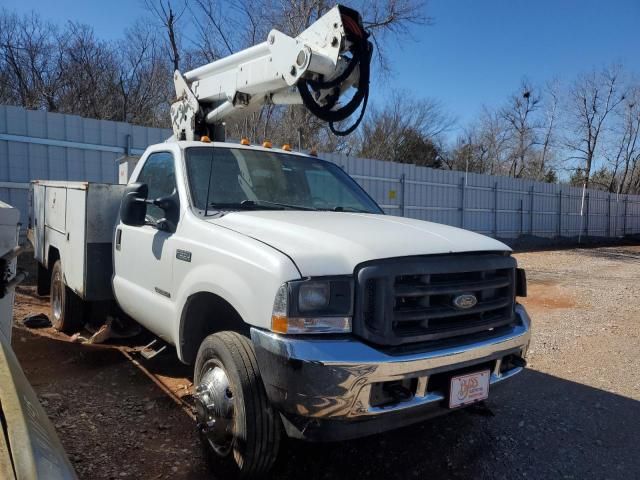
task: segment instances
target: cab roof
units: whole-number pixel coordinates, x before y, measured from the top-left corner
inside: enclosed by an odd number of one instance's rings
[[[164,143],[174,143],[178,145],[180,149],[184,149],[192,147],[223,148],[231,148],[253,150],[257,151],[272,152],[291,155],[308,157],[315,159],[319,157],[298,151],[288,151],[281,148],[266,148],[257,144],[243,145],[238,142],[213,142],[191,141],[176,141],[171,139]]]

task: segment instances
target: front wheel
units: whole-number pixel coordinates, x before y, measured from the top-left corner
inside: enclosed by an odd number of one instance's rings
[[[61,260],[57,260],[53,265],[51,277],[50,303],[51,309],[51,321],[54,328],[65,333],[74,333],[80,330],[84,325],[84,301],[68,287],[65,285]]]
[[[195,363],[194,382],[196,389],[194,397],[201,440],[206,449],[215,468],[221,468],[239,478],[256,478],[269,471],[276,459],[280,443],[281,427],[279,416],[269,404],[258,368],[253,346],[247,338],[235,332],[222,332],[206,337],[199,349]]]

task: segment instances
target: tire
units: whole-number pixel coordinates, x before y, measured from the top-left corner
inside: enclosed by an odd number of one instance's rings
[[[197,388],[195,397],[198,414],[200,437],[212,467],[217,474],[245,479],[261,477],[270,470],[277,457],[281,436],[281,421],[278,414],[269,404],[259,371],[253,346],[249,339],[235,332],[226,331],[214,334],[205,338],[200,347],[195,361],[194,383]],[[229,442],[212,440],[214,427],[209,430],[203,426],[203,408],[206,403],[216,406],[218,416],[215,425],[227,425],[224,433],[229,433]],[[220,413],[225,402],[232,405],[232,420]],[[210,386],[208,391],[205,382],[215,374],[219,376],[214,380],[215,386]],[[225,390],[219,379],[226,380],[228,386]],[[219,396],[215,398],[205,396],[213,392]],[[202,402],[203,395],[213,401]],[[213,411],[205,409],[209,413]]]
[[[54,328],[64,333],[71,334],[81,330],[84,325],[85,302],[76,294],[70,288],[65,285],[63,271],[61,261],[57,260],[52,268],[51,279],[50,318]]]

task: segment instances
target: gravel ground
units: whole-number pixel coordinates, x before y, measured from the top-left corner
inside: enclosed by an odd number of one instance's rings
[[[486,405],[456,412],[422,424],[359,440],[332,444],[310,444],[288,441],[282,449],[272,479],[368,478],[372,479],[445,478],[468,479],[528,479],[640,478],[640,281],[640,247],[626,246],[517,254],[518,262],[528,270],[529,296],[525,302],[535,324],[528,369],[503,387],[494,391]],[[192,422],[186,413],[116,348],[70,344],[65,337],[48,329],[31,331],[17,326],[14,347],[31,382],[42,399],[81,478],[92,479],[112,478],[181,479],[217,478],[208,471],[196,440]],[[189,370],[178,366],[169,353],[144,364],[175,394],[188,400]],[[31,287],[22,287],[17,297],[16,320],[32,312],[47,311],[46,302],[33,296]]]

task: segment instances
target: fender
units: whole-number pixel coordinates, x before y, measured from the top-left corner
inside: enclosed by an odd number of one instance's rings
[[[211,293],[223,299],[233,307],[245,323],[261,328],[270,328],[270,313],[273,307],[273,302],[278,289],[285,281],[300,278],[298,273],[293,264],[287,259],[290,268],[283,268],[287,273],[280,271],[271,272],[253,267],[247,263],[228,266],[212,263],[203,264],[192,267],[176,285],[176,320],[174,324],[173,337],[179,359],[183,360],[181,345],[181,336],[184,310],[190,297],[199,293]],[[247,275],[246,269],[251,270],[251,274]]]

